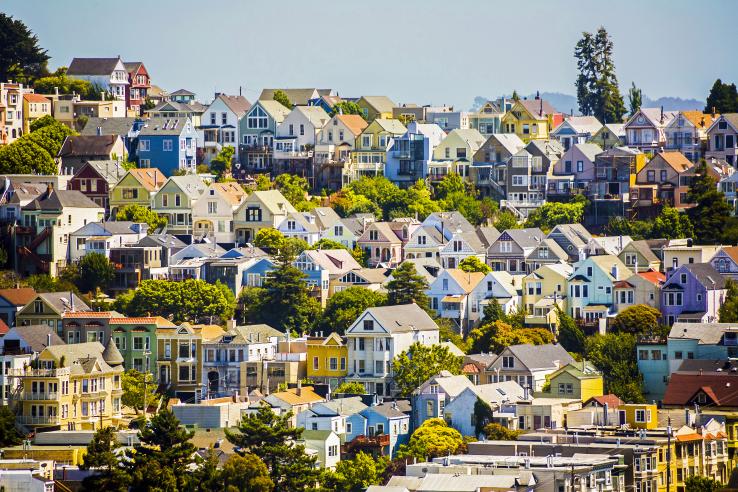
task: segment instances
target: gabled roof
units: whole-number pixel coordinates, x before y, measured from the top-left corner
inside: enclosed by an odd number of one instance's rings
[[[140,233],[134,230],[134,222],[128,221],[109,221],[105,222],[92,222],[88,223],[72,233],[75,236],[110,236],[118,234],[138,234]]]
[[[79,157],[109,155],[113,152],[114,146],[121,140],[118,134],[114,135],[89,135],[67,136],[62,146],[56,157]]]
[[[393,119],[377,118],[371,123],[378,125],[385,131],[394,135],[403,135],[407,130],[405,126],[398,119]]]
[[[598,132],[598,133],[604,129],[606,129],[615,136],[619,138],[621,137],[625,137],[626,135],[625,129],[625,125],[621,123],[606,123]]]
[[[117,65],[121,62],[120,58],[73,58],[66,72],[68,76],[79,75],[110,75],[115,70]]]
[[[363,96],[362,99],[370,106],[376,111],[380,113],[392,113],[393,108],[397,105],[387,96]]]
[[[594,143],[581,143],[573,145],[572,148],[575,148],[588,158],[591,162],[595,162],[595,157],[603,152],[602,148],[598,145]]]
[[[455,269],[446,269],[446,271],[466,294],[470,293],[486,276],[486,274],[479,272],[466,272],[462,270],[453,268]]]
[[[36,296],[42,300],[59,314],[71,310],[71,306],[70,299],[73,299],[75,311],[90,311],[90,309],[84,301],[75,294],[67,291],[68,292],[63,292],[41,293]]]
[[[738,332],[738,324],[734,323],[693,323],[677,322],[673,324],[668,336],[669,339],[688,339],[697,340],[700,345],[709,345],[719,343],[726,332]]]
[[[602,407],[607,404],[609,408],[616,408],[625,403],[621,399],[613,394],[606,394],[608,395],[596,396],[592,397],[583,403],[583,407],[588,405],[593,404],[597,406]]]
[[[273,100],[274,94],[277,90],[283,91],[287,96],[290,102],[294,105],[307,105],[310,99],[314,97],[318,91],[316,88],[294,89],[278,89],[274,88],[272,89],[265,88],[262,91],[258,99],[261,101],[269,100]]]
[[[215,98],[222,101],[239,119],[245,115],[252,106],[250,102],[244,97],[239,95],[232,95],[220,94]]]
[[[518,101],[531,115],[538,118],[543,117],[547,117],[548,115],[557,113],[554,107],[548,102],[544,100],[540,99],[527,99]]]
[[[706,394],[711,401],[709,406],[716,407],[738,407],[738,392],[735,388],[735,384],[738,383],[738,376],[729,372],[695,374],[674,372],[671,376],[663,400],[663,405],[672,405],[687,406],[701,393]]]
[[[653,284],[657,286],[661,285],[665,282],[666,278],[665,274],[661,272],[655,271],[649,271],[647,272],[640,272],[636,275],[638,275]]]
[[[641,108],[638,112],[629,119],[625,124],[626,127],[637,121],[638,116],[642,114],[655,128],[664,127],[670,123],[672,119],[676,117],[679,111],[664,111],[660,108]]]
[[[318,233],[319,231],[317,224],[310,222],[306,216],[304,212],[292,212],[286,215],[286,219],[277,227],[283,230],[288,227],[288,221],[293,221],[301,227],[305,232],[310,233]]]
[[[545,236],[539,228],[529,228],[525,229],[509,229],[502,232],[501,236],[506,235],[523,248],[535,248],[542,242]]]
[[[476,233],[485,249],[495,242],[500,235],[500,232],[496,228],[492,226],[488,227],[482,226],[478,226],[476,229]]]
[[[350,252],[344,249],[335,249],[331,250],[306,250],[302,253],[311,259],[317,265],[328,271],[330,275],[342,275],[348,271],[360,269],[361,265],[354,259]]]
[[[374,284],[372,283],[380,284],[384,283],[391,272],[391,269],[377,268],[358,268],[346,273],[352,273],[358,277],[363,278],[367,283]]]
[[[471,151],[470,159],[473,155],[486,142],[487,138],[476,129],[454,129],[447,135],[446,139],[454,135],[458,137],[470,147]]]
[[[316,223],[321,230],[323,230],[336,225],[342,221],[342,220],[332,207],[316,207],[312,210],[312,214],[314,215]]]
[[[661,159],[674,169],[678,174],[689,170],[695,165],[690,161],[679,151],[667,151],[657,154],[653,159]]]
[[[48,103],[52,102],[49,99],[42,95],[34,93],[24,93],[23,96],[24,100],[29,102],[38,103]]]
[[[204,181],[198,175],[192,174],[186,174],[188,175],[172,176],[166,181],[173,183],[184,193],[191,198],[198,198],[204,191],[206,187]]]
[[[419,394],[426,388],[432,385],[437,385],[442,391],[452,399],[456,397],[466,389],[475,386],[465,375],[454,375],[448,371],[444,370],[437,375],[430,378],[421,384],[413,393],[415,394]]]
[[[708,289],[725,289],[725,278],[709,263],[695,263],[683,265],[684,268],[691,272],[694,277],[704,286]]]
[[[137,61],[139,62],[123,62],[123,64],[127,72],[131,73],[135,73],[136,72],[143,66],[143,62]]]
[[[195,96],[195,93],[185,89],[179,89],[170,93],[170,96]]]
[[[334,116],[334,117],[343,123],[352,133],[355,137],[359,135],[369,124],[359,115],[351,114],[338,114]]]
[[[434,331],[438,330],[438,326],[426,312],[414,303],[401,305],[385,306],[367,308],[359,318],[363,318],[365,314],[371,315],[381,326],[391,333],[395,333],[413,331]]]
[[[232,206],[238,206],[248,193],[236,182],[217,182],[210,184],[209,189],[212,189],[226,200]]]
[[[48,346],[49,336],[51,337],[51,345],[64,345],[65,343],[58,335],[55,328],[44,324],[45,325],[21,325],[17,326],[12,329],[16,334],[30,346],[32,351],[36,353],[39,353]]]
[[[88,160],[85,165],[79,168],[75,174],[77,175],[87,166],[93,169],[107,182],[109,186],[113,186],[126,174],[126,170],[115,160]]]
[[[459,230],[463,232],[473,232],[475,229],[473,225],[458,211],[449,211],[445,212],[434,212],[427,216],[423,223],[425,225],[434,225],[438,230],[442,229],[445,235],[449,235]]]
[[[133,177],[149,192],[154,191],[161,187],[165,183],[167,179],[166,175],[156,168],[142,168],[140,169],[131,169],[127,172]]]
[[[0,289],[0,297],[6,300],[10,304],[16,306],[24,306],[36,297],[36,291],[30,287],[22,287],[16,288]]]
[[[272,399],[278,399],[286,403],[291,406],[303,404],[308,404],[326,401],[323,397],[314,392],[312,386],[303,386],[300,388],[290,388],[284,391],[277,392],[273,393],[266,398],[267,400]]]
[[[702,111],[692,111],[684,110],[680,111],[681,115],[698,129],[707,129],[711,126],[714,121],[720,117],[720,114],[703,113]]]
[[[530,370],[557,368],[575,362],[571,356],[561,345],[555,344],[534,345],[524,344],[513,345],[509,346],[502,352],[508,351],[518,359],[524,366]]]
[[[647,263],[659,262],[660,261],[656,255],[654,254],[646,240],[639,240],[635,241],[632,241],[622,249],[624,250],[629,249],[633,249],[637,252],[644,257]]]
[[[590,361],[578,361],[576,362],[570,363],[562,367],[550,375],[549,376],[549,380],[563,373],[569,374],[577,379],[585,379],[602,378],[602,373]]]
[[[347,416],[354,415],[369,407],[362,402],[361,397],[356,396],[354,397],[337,398],[330,401],[316,404],[309,410],[318,415],[337,415]]]
[[[291,108],[288,108],[276,101],[268,99],[269,100],[258,100],[252,107],[258,104],[267,113],[274,119],[277,124],[281,123],[290,112],[291,112]]]
[[[720,251],[722,251],[732,259],[737,265],[738,263],[738,246],[723,246]]]
[[[361,412],[362,414],[368,412],[373,412],[378,414],[389,419],[404,418],[408,415],[404,413],[396,402],[388,403],[390,402],[385,402],[380,404],[371,406]]]
[[[593,135],[603,127],[602,123],[594,116],[572,116],[567,118],[551,132],[554,134],[564,126],[568,126],[574,130],[578,134],[588,134]]]
[[[59,211],[65,208],[102,208],[81,192],[76,190],[56,190],[49,188],[45,193],[36,198],[24,207],[23,210],[36,210]]]
[[[551,237],[553,234],[560,233],[571,243],[576,247],[582,247],[587,245],[592,238],[592,236],[586,228],[582,224],[579,223],[575,224],[560,224],[555,226],[549,233],[547,237]]]
[[[487,141],[495,140],[512,155],[516,153],[520,150],[525,147],[525,144],[516,133],[501,133],[499,134],[494,134],[490,135]]]
[[[517,382],[510,380],[496,383],[473,385],[470,389],[477,397],[488,404],[500,404],[506,401],[513,404],[520,400],[524,399],[525,391]]]
[[[293,109],[293,112],[297,112],[303,114],[305,118],[317,128],[322,128],[328,121],[330,117],[321,106],[298,106]]]
[[[273,214],[282,214],[296,212],[296,210],[286,198],[282,194],[279,190],[265,190],[263,191],[255,191],[248,195],[248,198],[254,197],[268,209]]]
[[[186,117],[179,118],[173,117],[158,116],[150,119],[144,124],[139,133],[140,136],[171,135],[181,135],[186,125],[190,120]]]

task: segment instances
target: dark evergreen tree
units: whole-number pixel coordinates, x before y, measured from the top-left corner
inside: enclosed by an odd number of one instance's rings
[[[23,22],[0,12],[0,81],[13,80],[28,84],[38,77],[45,75],[46,71],[46,64],[49,58],[47,51],[39,47],[37,37]]]
[[[572,317],[565,313],[562,309],[557,306],[558,326],[558,341],[564,349],[570,352],[581,354],[585,351],[585,336],[583,331]]]
[[[122,467],[119,458],[115,451],[120,445],[117,440],[116,431],[113,427],[105,427],[95,432],[91,441],[87,447],[87,452],[80,467],[83,470],[92,470],[94,474],[87,476],[82,482],[82,490],[92,492],[108,491],[115,492],[123,492],[128,491],[129,477]]]
[[[738,112],[738,91],[735,83],[730,84],[724,83],[719,79],[717,79],[711,89],[706,102],[705,113],[733,113]]]
[[[11,446],[20,443],[22,439],[15,426],[15,422],[16,416],[10,408],[9,406],[0,406],[0,447]]]
[[[393,279],[387,283],[388,299],[387,305],[395,305],[415,303],[422,308],[426,310],[430,309],[429,300],[425,292],[428,288],[427,283],[423,277],[418,274],[413,263],[405,261],[392,272]]]
[[[580,110],[585,115],[595,115],[602,123],[620,123],[626,111],[624,101],[619,89],[613,58],[613,43],[604,27],[600,27],[595,34],[584,32],[582,37],[575,47],[575,56],[579,73],[575,83]]]
[[[642,105],[642,90],[636,87],[635,83],[632,81],[632,85],[629,91],[628,95],[629,107],[629,115],[632,116],[639,111]]]
[[[719,244],[723,236],[724,231],[730,220],[732,210],[723,193],[717,189],[716,180],[708,172],[707,167],[703,160],[697,168],[697,175],[690,186],[687,196],[688,201],[697,205],[687,209],[687,214],[693,227],[695,240],[701,244]]]

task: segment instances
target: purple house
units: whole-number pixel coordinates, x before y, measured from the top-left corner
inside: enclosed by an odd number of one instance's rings
[[[661,291],[661,309],[663,322],[670,326],[675,322],[709,323],[718,321],[718,311],[724,300],[727,292],[724,278],[710,263],[695,263],[683,265],[675,270],[667,279]]]
[[[563,195],[569,195],[573,193],[573,189],[582,189],[586,188],[587,184],[594,180],[595,174],[595,168],[594,163],[596,155],[600,154],[602,150],[598,145],[591,143],[584,143],[571,146],[554,165],[553,170],[548,179],[548,196]]]

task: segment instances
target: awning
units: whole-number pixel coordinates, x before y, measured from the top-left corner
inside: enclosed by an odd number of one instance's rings
[[[459,295],[446,295],[442,300],[442,302],[457,303],[459,303],[463,300],[463,296]]]
[[[608,311],[609,307],[602,305],[591,305],[583,307],[583,311],[587,312],[591,312]]]
[[[554,305],[554,299],[552,298],[545,298],[538,300],[534,305],[534,307],[549,307]]]

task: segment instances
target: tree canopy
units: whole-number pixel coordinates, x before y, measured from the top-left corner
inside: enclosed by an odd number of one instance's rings
[[[461,453],[465,451],[466,445],[462,435],[455,429],[451,427],[441,418],[433,418],[427,420],[413,432],[407,445],[401,445],[396,457],[401,459],[414,458],[421,460],[430,460],[437,457]]]
[[[413,263],[406,261],[399,265],[392,273],[392,279],[387,284],[388,297],[387,302],[388,305],[397,305],[414,303],[426,310],[429,309],[429,300],[426,294],[428,286],[424,278],[418,274]]]
[[[530,228],[538,227],[545,231],[547,231],[560,224],[566,224],[581,223],[584,215],[585,203],[582,201],[575,201],[570,203],[548,202],[537,208],[530,213],[525,223],[525,227]]]
[[[274,91],[272,99],[278,102],[287,108],[291,110],[293,106],[288,96],[283,90],[279,89]]]
[[[359,394],[361,395],[366,394],[366,389],[362,383],[355,381],[343,381],[332,393],[339,394]]]
[[[91,492],[96,491],[128,492],[129,478],[121,466],[116,450],[121,447],[117,439],[115,427],[105,427],[96,431],[87,447],[87,452],[84,456],[80,469],[85,470],[94,470],[94,474],[85,477],[82,482],[82,490]]]
[[[493,224],[494,224],[494,227],[500,231],[511,229],[518,229],[522,227],[518,222],[518,219],[515,214],[508,210],[503,210],[497,214]]]
[[[356,102],[350,101],[340,101],[334,105],[330,114],[332,116],[339,114],[345,114],[362,115],[362,111],[360,107]]]
[[[372,291],[363,287],[357,286],[353,286],[335,293],[328,300],[325,309],[320,316],[313,330],[315,332],[324,332],[325,334],[333,332],[343,335],[345,331],[359,316],[365,309],[383,305],[387,302],[387,295],[383,293]]]
[[[326,490],[332,490],[346,492],[362,492],[372,485],[379,485],[382,479],[383,475],[389,464],[389,458],[381,456],[377,459],[370,455],[360,451],[354,458],[339,461],[334,470],[327,470],[321,480],[322,487]]]
[[[117,211],[116,218],[117,221],[128,221],[147,224],[149,233],[152,233],[167,225],[167,218],[164,216],[160,216],[146,207],[135,204],[130,204],[122,207]]]
[[[726,279],[726,287],[727,293],[724,301],[719,308],[719,322],[724,323],[733,323],[738,322],[738,283],[731,279]]]
[[[716,180],[708,172],[707,167],[703,161],[696,169],[697,176],[691,183],[686,200],[697,205],[686,210],[694,229],[694,240],[700,244],[719,244],[731,216],[731,207],[725,199],[725,195],[717,189]]]
[[[445,370],[458,375],[461,370],[462,357],[453,355],[447,347],[442,345],[425,345],[415,342],[410,348],[396,356],[392,363],[395,384],[401,396],[408,396],[421,384],[431,377]]]
[[[215,174],[217,179],[220,181],[224,173],[230,172],[235,152],[235,148],[226,144],[210,162],[210,171]]]
[[[22,136],[10,144],[0,147],[0,173],[15,174],[36,174],[55,175],[59,171],[55,159],[66,137],[76,133],[55,120],[43,119],[44,124],[35,126],[35,130]]]
[[[485,263],[476,256],[470,256],[463,259],[459,264],[459,269],[466,272],[478,272],[486,274],[490,272],[491,268]]]
[[[713,85],[707,98],[704,113],[717,113],[722,114],[738,112],[738,90],[735,83],[724,83],[718,78]]]
[[[676,239],[691,238],[695,235],[692,223],[689,217],[686,213],[679,212],[675,207],[664,206],[658,216],[652,220],[633,220],[623,217],[615,217],[611,218],[606,227],[606,232],[611,235],[625,235],[629,236],[635,240],[648,239]]]
[[[40,47],[38,38],[23,22],[8,15],[0,12],[0,81],[16,81],[27,84],[46,73],[46,67],[49,57],[46,50]]]
[[[613,43],[609,35],[604,27],[600,27],[595,33],[583,32],[582,37],[576,45],[574,54],[579,72],[575,83],[580,112],[584,115],[592,115],[596,117],[603,123],[620,123],[626,111],[622,95],[620,93],[613,58]]]
[[[640,110],[642,103],[642,90],[636,87],[635,83],[632,81],[632,85],[628,92],[629,116],[633,116]]]
[[[638,304],[627,308],[618,314],[614,320],[613,326],[618,332],[636,335],[642,335],[657,334],[659,330],[659,321],[661,317],[661,311],[645,304]]]
[[[78,288],[83,292],[93,292],[98,289],[105,290],[115,278],[115,268],[104,254],[93,252],[84,255],[78,263],[79,275]]]
[[[558,318],[558,343],[569,352],[579,354],[584,353],[585,347],[585,335],[582,329],[571,316],[566,313],[559,306],[555,306]]]
[[[154,404],[159,400],[160,396],[155,393],[156,385],[153,374],[146,372],[140,372],[134,369],[129,369],[123,373],[121,382],[123,393],[121,399],[121,403],[126,406],[133,409],[137,415],[139,411],[144,409],[144,395],[146,395],[146,408]]]
[[[505,427],[498,423],[489,423],[484,427],[483,431],[487,439],[492,440],[508,440],[515,441],[521,433],[521,431],[508,429],[509,428]]]
[[[595,365],[604,375],[605,389],[606,393],[613,393],[626,402],[640,403],[644,401],[642,390],[642,377],[637,367],[636,337],[628,333],[609,333],[604,335],[598,334],[585,338],[585,357]]]
[[[9,406],[3,404],[0,408],[0,447],[5,447],[14,445],[20,443],[22,439],[15,426],[15,422],[16,416]]]
[[[547,330],[542,328],[515,328],[503,321],[498,320],[493,322],[483,324],[471,330],[468,337],[469,349],[470,353],[499,353],[501,350],[510,345],[522,344],[541,345],[554,342],[554,334]]]

